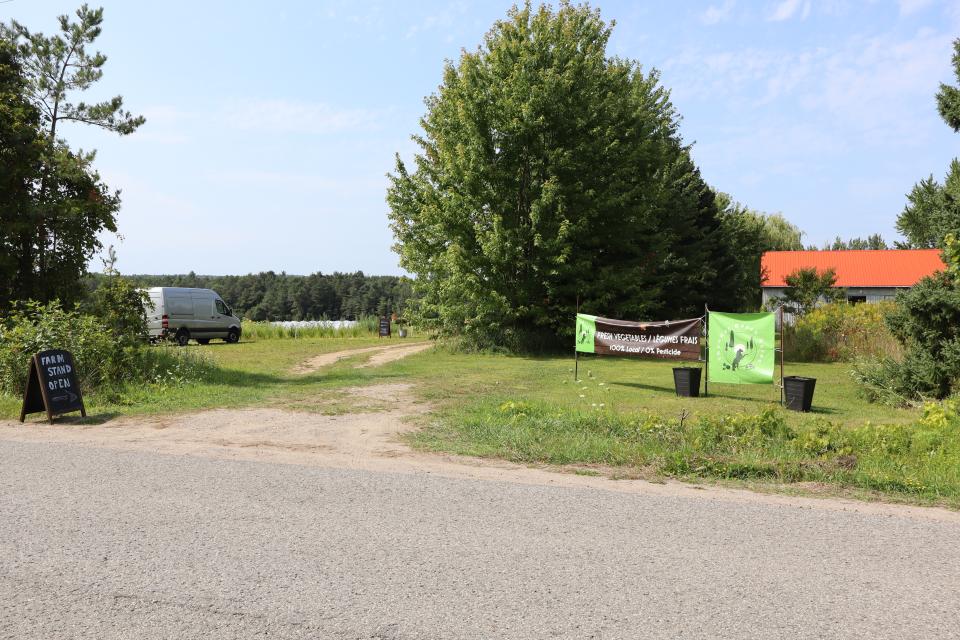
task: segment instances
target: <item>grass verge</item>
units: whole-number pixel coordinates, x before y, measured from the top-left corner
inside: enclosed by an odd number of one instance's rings
[[[931,404],[915,422],[845,427],[822,418],[808,423],[789,423],[790,414],[775,406],[753,413],[669,417],[647,413],[619,413],[605,409],[582,410],[561,408],[544,402],[485,402],[445,411],[410,439],[420,449],[451,452],[462,455],[501,458],[522,463],[597,465],[631,471],[631,475],[646,477],[664,476],[688,480],[727,480],[781,484],[811,482],[878,492],[910,501],[960,507],[960,415],[957,403]]]

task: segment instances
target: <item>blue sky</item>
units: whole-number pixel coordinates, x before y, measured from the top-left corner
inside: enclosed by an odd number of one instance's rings
[[[63,132],[72,145],[99,150],[97,166],[107,183],[123,191],[119,238],[104,238],[116,245],[122,272],[234,274],[270,270],[298,273],[363,270],[368,273],[400,273],[387,222],[384,194],[395,151],[408,160],[416,150],[410,139],[424,110],[422,98],[437,89],[444,61],[476,47],[493,22],[505,14],[512,2],[168,2],[105,2],[105,25],[98,47],[109,57],[104,78],[90,97],[123,94],[129,107],[149,120],[136,134],[123,138],[74,125]],[[933,97],[939,82],[954,82],[950,65],[951,41],[960,35],[960,1],[718,0],[707,2],[597,2],[605,19],[617,20],[609,52],[659,69],[683,119],[681,131],[709,183],[755,209],[782,213],[805,231],[807,244],[877,232],[892,240],[895,220],[913,183],[932,173],[940,179],[960,147],[960,139],[938,118]],[[17,19],[36,31],[53,32],[56,15],[73,12],[80,2],[16,0],[0,4],[0,20]]]

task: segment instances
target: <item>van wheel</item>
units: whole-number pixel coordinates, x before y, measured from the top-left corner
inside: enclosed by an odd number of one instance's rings
[[[227,343],[234,344],[239,342],[240,337],[239,332],[235,329],[230,329],[225,340]]]
[[[180,346],[187,346],[190,339],[190,334],[186,329],[182,329],[177,332],[175,338],[176,343]]]
[[[202,345],[206,345],[209,344],[210,340],[211,339],[206,338],[204,339],[197,339],[198,344]]]

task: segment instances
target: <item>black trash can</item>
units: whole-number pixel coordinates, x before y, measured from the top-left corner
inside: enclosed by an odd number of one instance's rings
[[[699,397],[700,382],[702,369],[693,367],[678,367],[673,369],[675,388],[677,396],[686,397]]]
[[[783,378],[785,398],[785,406],[789,409],[797,411],[808,412],[811,410],[813,396],[816,382],[815,378],[804,377],[800,376],[787,376]]]

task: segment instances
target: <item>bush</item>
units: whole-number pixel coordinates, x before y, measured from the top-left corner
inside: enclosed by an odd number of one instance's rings
[[[145,342],[121,339],[99,318],[76,310],[67,310],[56,301],[44,305],[33,301],[19,305],[0,325],[0,393],[23,394],[30,358],[37,352],[53,348],[66,349],[73,354],[79,384],[85,393],[108,392],[129,384],[179,384],[204,377],[212,366],[196,354],[180,354],[174,349],[151,348]]]
[[[84,311],[96,316],[117,340],[126,345],[130,345],[147,340],[147,321],[145,305],[149,300],[147,293],[116,273],[111,266],[106,277],[97,282],[97,286],[89,295],[83,306]]]
[[[886,325],[885,318],[897,308],[893,302],[852,305],[844,302],[823,305],[798,318],[793,326],[786,326],[785,335],[786,358],[794,361],[813,362],[847,362],[865,358],[893,357],[898,359],[902,353],[902,348]]]
[[[891,308],[886,315],[886,323],[891,333],[903,347],[903,358],[890,357],[869,359],[856,365],[852,375],[860,383],[863,394],[870,400],[895,405],[901,405],[921,402],[927,399],[943,399],[960,389],[960,289],[953,275],[947,271],[923,279],[913,288],[897,295],[897,305]]]

